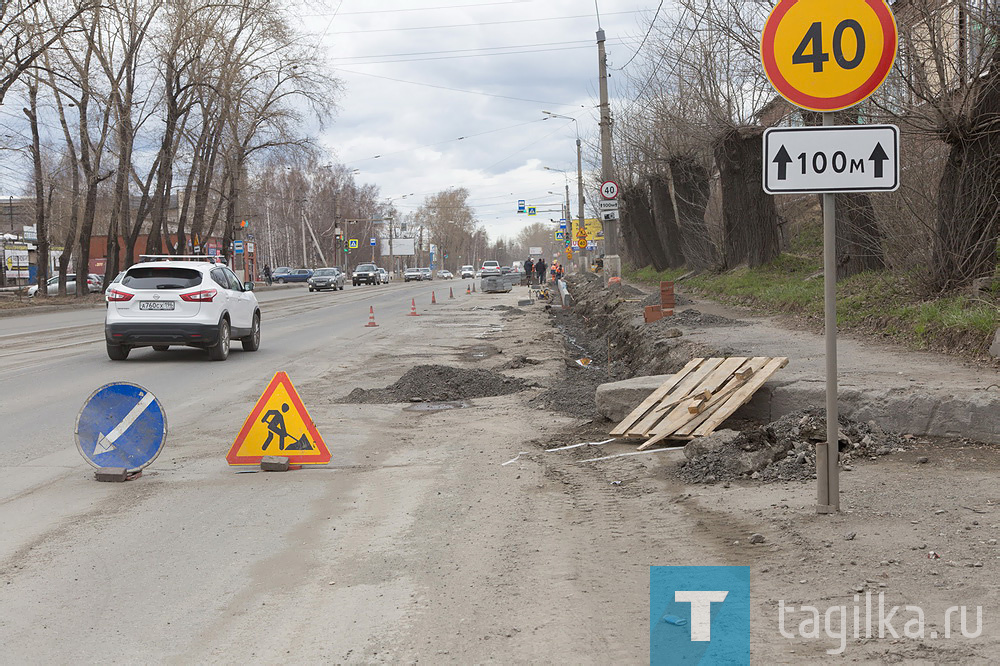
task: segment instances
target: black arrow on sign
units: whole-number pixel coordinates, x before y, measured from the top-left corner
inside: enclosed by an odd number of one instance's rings
[[[868,159],[874,162],[874,178],[882,178],[884,173],[884,163],[889,159],[880,142],[879,141]]]
[[[778,165],[778,171],[777,180],[785,180],[787,175],[787,166],[792,160],[784,145],[782,145],[775,157],[772,161]]]

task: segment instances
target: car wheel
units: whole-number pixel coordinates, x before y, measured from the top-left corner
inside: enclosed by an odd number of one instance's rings
[[[310,287],[309,290],[310,294],[311,293],[315,290],[314,289]]]
[[[130,348],[125,345],[117,345],[109,342],[106,343],[107,353],[111,360],[120,361],[126,360],[129,354]]]
[[[284,284],[285,283],[285,279],[281,278],[279,278],[275,281],[280,284]]]
[[[153,345],[153,349],[158,352],[163,352],[168,351],[169,347],[169,345]]]
[[[253,318],[250,335],[247,336],[241,339],[242,349],[248,352],[253,352],[259,350],[260,336],[260,313],[255,313]]]
[[[342,291],[344,289],[344,285],[341,285],[338,289]]]
[[[230,340],[230,324],[228,319],[223,318],[219,325],[219,335],[217,343],[208,349],[209,359],[213,361],[222,361],[227,359],[229,353],[231,341]]]

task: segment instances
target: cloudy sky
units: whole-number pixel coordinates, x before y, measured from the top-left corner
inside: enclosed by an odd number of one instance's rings
[[[564,198],[564,175],[542,167],[569,171],[572,207],[576,213],[576,129],[573,121],[560,118],[544,119],[543,110],[575,118],[584,141],[584,168],[596,158],[586,145],[596,146],[598,133],[598,77],[596,35],[598,24],[594,0],[326,0],[325,5],[313,5],[302,18],[306,26],[319,40],[344,87],[336,117],[322,130],[321,141],[342,163],[359,170],[358,181],[375,184],[403,212],[415,210],[426,196],[451,187],[467,187],[478,218],[493,238],[513,235],[536,218],[516,214],[517,199],[555,210]],[[658,0],[599,0],[600,22],[606,33],[612,96],[625,95],[624,76],[617,72],[634,53],[659,4]],[[558,212],[539,213],[539,218],[559,217]]]

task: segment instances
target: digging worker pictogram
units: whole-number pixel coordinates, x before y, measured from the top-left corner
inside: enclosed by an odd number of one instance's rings
[[[297,439],[293,438],[287,431],[283,413],[289,411],[289,405],[283,402],[280,412],[275,409],[268,410],[260,421],[267,426],[268,432],[267,437],[261,448],[266,451],[276,434],[278,438],[278,450],[310,450],[312,447],[305,433]],[[285,442],[286,438],[292,440],[286,448]]]

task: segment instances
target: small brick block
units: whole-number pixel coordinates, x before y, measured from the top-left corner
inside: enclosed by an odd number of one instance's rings
[[[644,317],[645,323],[652,323],[663,317],[660,306],[652,306],[646,306],[644,309]]]
[[[281,456],[263,456],[260,465],[262,471],[281,472],[289,470],[290,466],[289,458]]]
[[[95,477],[98,482],[125,482],[128,478],[128,472],[126,468],[114,467],[116,468],[107,468],[104,467],[96,469],[95,473]]]
[[[674,312],[673,309],[661,309],[661,315],[662,317],[673,316]]]

